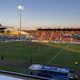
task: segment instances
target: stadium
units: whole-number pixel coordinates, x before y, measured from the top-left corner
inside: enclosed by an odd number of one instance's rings
[[[15,30],[17,31],[12,30],[8,30],[8,27],[0,27],[0,54],[1,58],[0,63],[0,69],[4,70],[11,71],[19,73],[26,74],[30,75],[30,73],[33,77],[36,76],[40,77],[35,79],[44,80],[54,80],[54,79],[58,80],[67,80],[78,77],[80,76],[80,57],[80,28],[56,28],[52,29],[50,28],[44,29],[46,28],[41,28],[34,30]],[[64,69],[66,70],[64,72],[68,70],[69,70],[68,79],[66,78],[62,78],[66,76],[64,76],[60,78],[60,74],[63,74],[61,73],[57,73],[58,70],[60,70],[63,72],[63,68]],[[37,70],[33,70],[33,66],[38,66],[38,64],[44,67],[44,68]],[[58,75],[59,79],[53,76]],[[50,70],[53,71],[48,73],[46,72]],[[41,78],[44,77],[43,79]],[[57,70],[55,70],[56,68]],[[55,75],[53,75],[54,73]],[[47,67],[49,68],[46,68]],[[56,71],[56,74],[55,72]],[[49,79],[46,79],[47,78]]]

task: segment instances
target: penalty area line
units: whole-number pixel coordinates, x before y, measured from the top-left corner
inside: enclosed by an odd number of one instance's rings
[[[69,46],[69,43],[68,45],[64,47],[54,56],[46,63],[48,64],[56,58],[65,48]]]

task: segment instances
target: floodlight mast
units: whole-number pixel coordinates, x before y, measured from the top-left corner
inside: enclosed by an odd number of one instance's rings
[[[22,28],[22,12],[24,9],[25,8],[21,5],[18,6],[18,10],[20,13],[20,31]]]

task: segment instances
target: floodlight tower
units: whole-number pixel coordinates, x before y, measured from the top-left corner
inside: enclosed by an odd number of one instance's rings
[[[22,12],[24,9],[24,5],[23,7],[21,3],[18,7],[18,11],[20,12],[20,31],[22,27]]]

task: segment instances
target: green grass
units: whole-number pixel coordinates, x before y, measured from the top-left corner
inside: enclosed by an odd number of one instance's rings
[[[9,43],[0,43],[0,56],[2,56],[3,54],[4,58],[4,59],[8,59],[23,60],[28,60],[32,59],[33,61],[33,63],[47,64],[49,60],[55,56],[60,50],[61,52],[55,59],[51,61],[48,65],[58,66],[65,67],[69,67],[74,68],[74,64],[76,60],[78,62],[79,70],[80,72],[80,45],[73,44],[63,44],[47,43],[30,43],[28,44],[24,42],[11,42]],[[63,50],[63,46],[64,47],[66,48],[64,48]],[[66,45],[68,45],[70,46],[68,46]],[[65,46],[66,46],[68,47],[65,47]]]

